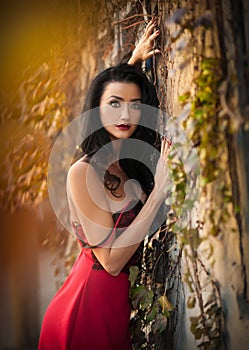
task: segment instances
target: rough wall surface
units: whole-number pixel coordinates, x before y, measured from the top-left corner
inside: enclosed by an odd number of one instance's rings
[[[210,121],[210,129],[204,124],[195,145],[197,149],[202,144],[203,134],[211,132],[216,127],[219,140],[215,147],[219,148],[215,158],[209,158],[208,150],[199,149],[199,154],[203,168],[208,160],[215,163],[215,176],[203,186],[198,208],[195,219],[202,223],[202,227],[195,222],[190,223],[196,230],[201,243],[194,247],[188,242],[181,246],[182,257],[181,261],[183,282],[180,301],[169,290],[173,304],[178,300],[178,318],[173,349],[193,349],[200,345],[204,348],[247,349],[249,341],[248,331],[249,327],[248,296],[248,288],[247,284],[249,267],[248,253],[248,160],[245,153],[248,147],[248,6],[245,1],[217,1],[159,1],[141,2],[144,13],[158,15],[161,32],[159,45],[162,50],[162,56],[151,61],[152,68],[149,72],[157,87],[162,107],[170,117],[185,121],[186,132],[191,138],[195,124],[193,116],[193,99],[188,103],[182,104],[178,97],[188,93],[194,98],[201,88],[196,82],[205,71],[201,67],[202,62],[212,62],[219,67],[220,81],[210,94],[217,95],[214,114],[206,117],[217,120],[217,124]],[[128,16],[127,8],[131,11],[132,7],[124,7],[119,13],[119,18],[124,18]],[[122,47],[119,36],[115,36],[114,46]],[[212,302],[212,297],[216,299],[212,310],[206,307]],[[204,333],[199,332],[195,322],[200,323]],[[188,283],[184,282],[184,274],[190,275]],[[202,105],[199,100],[199,108],[205,108],[205,100]],[[179,276],[179,270],[176,269],[175,282]],[[216,328],[212,330],[211,324],[216,322]],[[171,348],[172,344],[167,343],[165,348]],[[217,306],[217,313],[213,310]],[[193,306],[191,300],[195,301]]]

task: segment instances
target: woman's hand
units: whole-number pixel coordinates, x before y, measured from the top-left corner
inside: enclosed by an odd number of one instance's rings
[[[171,185],[171,180],[169,176],[169,169],[167,165],[168,156],[169,154],[172,143],[172,141],[165,137],[163,137],[161,143],[161,152],[160,157],[157,164],[155,176],[154,178],[155,182],[155,186],[154,188],[156,192],[156,197],[160,200],[164,200],[169,189],[170,183]]]
[[[160,33],[160,31],[158,30],[154,32],[154,28],[155,29],[157,25],[157,21],[155,20],[151,20],[148,24],[145,30],[145,32],[137,45],[134,50],[131,57],[127,63],[132,65],[145,60],[151,57],[155,54],[161,53],[159,49],[154,49],[154,42]]]

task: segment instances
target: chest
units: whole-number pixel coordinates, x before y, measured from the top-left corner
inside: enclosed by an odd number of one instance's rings
[[[132,201],[136,201],[140,200],[143,204],[146,198],[146,194],[143,191],[140,185],[137,181],[133,179],[129,179],[125,173],[111,170],[113,171],[111,173],[110,170],[105,179],[105,188],[106,198],[109,205],[110,211],[114,213],[121,210],[128,202]]]

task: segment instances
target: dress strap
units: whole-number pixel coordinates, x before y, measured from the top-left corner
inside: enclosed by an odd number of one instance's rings
[[[91,245],[87,242],[82,239],[82,236],[85,236],[83,232],[82,226],[77,221],[73,221],[72,224],[72,225],[75,230],[75,234],[76,236],[80,241],[82,245],[82,247],[90,249],[94,249],[99,247],[104,246],[110,241],[115,233],[121,218],[124,212],[128,207],[130,205],[131,201],[129,201],[127,205],[124,207],[120,213],[116,222],[113,229],[110,232],[99,244],[95,245]]]

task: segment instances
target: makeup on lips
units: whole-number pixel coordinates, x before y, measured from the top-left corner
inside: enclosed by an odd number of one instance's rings
[[[125,131],[126,131],[130,129],[132,127],[128,124],[119,124],[115,126],[120,130]]]

